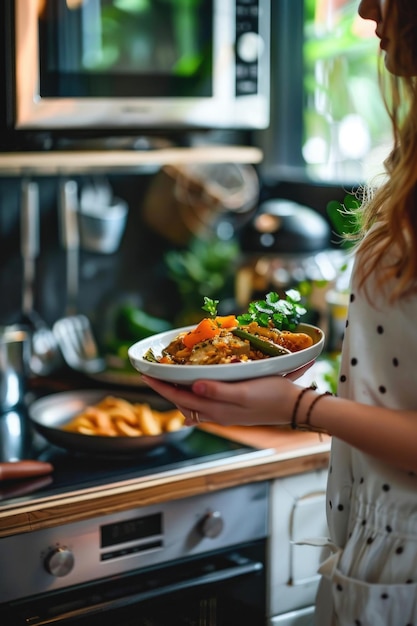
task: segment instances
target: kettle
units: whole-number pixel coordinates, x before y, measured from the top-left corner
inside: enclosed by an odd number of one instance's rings
[[[26,390],[26,384],[28,376],[30,372],[29,367],[31,355],[30,335],[25,326],[16,324],[14,325],[4,326],[0,327],[0,413],[6,412],[23,403]]]
[[[305,281],[324,281],[331,284],[336,279],[338,270],[342,263],[341,259],[342,251],[331,248],[331,229],[327,220],[314,209],[290,200],[277,198],[267,200],[261,203],[255,216],[240,233],[242,260],[236,278],[235,291],[237,304],[244,309],[250,301],[262,297],[270,290],[280,293]]]

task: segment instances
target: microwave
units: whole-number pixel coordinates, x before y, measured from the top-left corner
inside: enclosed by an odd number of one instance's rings
[[[18,131],[122,130],[137,131],[172,129],[265,129],[269,123],[270,53],[270,0],[10,0],[11,4],[10,18],[13,23],[14,43],[11,76],[13,87],[13,128]]]

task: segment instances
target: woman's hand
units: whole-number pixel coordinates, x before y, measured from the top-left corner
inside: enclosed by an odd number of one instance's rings
[[[291,416],[300,388],[288,379],[291,377],[276,376],[247,380],[239,382],[221,382],[210,380],[198,380],[190,387],[183,387],[163,382],[146,376],[142,376],[143,381],[155,391],[177,406],[186,418],[185,425],[193,425],[196,421],[203,422],[211,422],[223,425],[288,425],[291,421]]]

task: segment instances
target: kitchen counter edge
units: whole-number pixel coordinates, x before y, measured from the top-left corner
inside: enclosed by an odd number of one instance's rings
[[[206,429],[264,450],[265,454],[236,460],[232,458],[229,463],[211,467],[192,467],[178,474],[170,475],[156,475],[118,483],[99,489],[85,490],[30,502],[11,504],[0,509],[0,538],[12,535],[34,531],[80,521],[94,517],[158,503],[164,501],[186,498],[243,484],[270,480],[291,475],[327,468],[328,464],[331,438],[325,435],[320,438],[317,434],[270,427],[257,428],[251,427],[220,427],[209,425]]]

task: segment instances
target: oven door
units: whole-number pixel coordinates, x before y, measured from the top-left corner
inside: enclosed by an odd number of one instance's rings
[[[22,625],[39,626],[58,624],[85,626],[175,626],[263,626],[265,622],[266,605],[265,590],[265,541],[261,540],[220,551],[206,553],[196,558],[173,561],[170,565],[141,569],[127,575],[117,576],[9,603],[0,607],[0,623],[4,626],[18,626]]]

